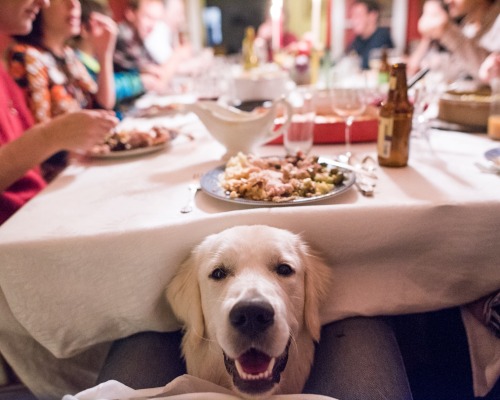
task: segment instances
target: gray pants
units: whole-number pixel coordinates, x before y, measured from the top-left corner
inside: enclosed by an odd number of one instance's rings
[[[314,365],[303,392],[325,395],[344,400],[412,400],[411,393],[404,366],[395,337],[389,325],[381,318],[348,318],[326,325],[322,329],[321,340],[316,349]],[[167,333],[144,332],[116,341],[112,347],[103,369],[98,379],[98,383],[113,379],[117,380],[134,389],[163,386],[186,371],[180,353],[181,334],[179,332]]]

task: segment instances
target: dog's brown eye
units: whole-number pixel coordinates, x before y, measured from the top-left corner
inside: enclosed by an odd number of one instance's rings
[[[283,264],[279,264],[276,268],[276,271],[279,275],[284,276],[288,276],[292,275],[295,271],[292,268],[292,267],[287,264],[281,263]]]
[[[214,269],[209,276],[212,279],[217,280],[221,280],[226,278],[228,274],[227,270],[223,267],[219,267],[215,269]]]

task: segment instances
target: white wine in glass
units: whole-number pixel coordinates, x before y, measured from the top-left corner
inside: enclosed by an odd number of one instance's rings
[[[348,160],[352,154],[351,151],[351,129],[354,118],[364,113],[366,106],[366,93],[364,88],[357,88],[335,87],[330,90],[331,98],[331,105],[334,112],[344,119],[345,123],[345,141],[346,149],[345,156]]]

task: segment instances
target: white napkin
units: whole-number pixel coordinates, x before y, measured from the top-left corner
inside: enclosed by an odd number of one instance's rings
[[[237,394],[227,389],[205,380],[186,374],[177,378],[164,387],[135,390],[119,382],[112,380],[103,383],[99,385],[74,395],[65,395],[62,400],[131,400],[135,399],[139,400],[154,399],[183,400],[190,400],[193,398],[192,394],[196,393],[196,400],[242,400]],[[274,400],[337,400],[331,397],[309,394],[292,394],[290,395],[275,395],[268,398]]]

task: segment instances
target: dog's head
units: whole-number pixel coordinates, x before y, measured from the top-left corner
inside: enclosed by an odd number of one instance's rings
[[[266,396],[277,391],[283,393],[300,392],[309,373],[314,349],[313,341],[319,340],[320,330],[319,307],[327,290],[330,277],[330,269],[314,256],[301,237],[288,231],[267,226],[257,225],[234,227],[208,237],[196,248],[174,277],[167,290],[167,296],[175,314],[184,324],[185,334],[183,344],[183,350],[189,373],[227,387],[233,388],[246,397]]]

